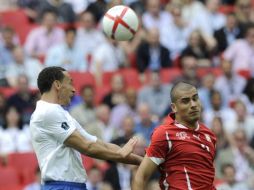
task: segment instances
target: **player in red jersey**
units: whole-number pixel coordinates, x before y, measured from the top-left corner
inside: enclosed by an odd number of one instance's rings
[[[215,155],[215,149],[216,139],[214,134],[204,125],[198,122],[201,114],[201,104],[199,99],[197,90],[194,86],[184,82],[178,82],[172,89],[170,94],[172,102],[171,106],[173,111],[166,119],[164,123],[155,129],[151,137],[151,142],[146,151],[146,155],[138,169],[133,184],[133,190],[143,190],[148,180],[152,174],[158,168],[161,174],[160,182],[160,188],[164,190],[216,190],[213,184],[215,171],[213,163]]]

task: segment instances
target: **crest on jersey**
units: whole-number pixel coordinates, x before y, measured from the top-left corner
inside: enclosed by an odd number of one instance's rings
[[[62,122],[61,127],[62,128],[65,130],[68,130],[70,128],[68,124],[66,122]]]
[[[205,134],[205,137],[208,142],[211,142],[211,139],[209,135],[207,134]]]
[[[184,132],[177,132],[176,134],[176,138],[177,137],[181,140],[185,140],[186,138],[189,139],[191,138],[186,134],[188,133]]]

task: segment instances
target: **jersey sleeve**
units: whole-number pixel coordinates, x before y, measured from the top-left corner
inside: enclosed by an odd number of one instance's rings
[[[65,113],[65,111],[60,109],[53,109],[55,110],[49,109],[46,113],[44,117],[44,131],[55,138],[58,142],[62,143],[73,133],[76,128],[73,122],[70,121]]]
[[[90,141],[95,142],[97,141],[97,137],[90,134],[83,128],[82,128],[78,122],[74,119],[73,119],[77,128],[77,129],[84,138]]]
[[[151,142],[149,146],[146,150],[146,153],[149,158],[156,164],[159,165],[165,161],[165,158],[167,154],[171,149],[172,147],[172,143],[169,138],[169,135],[167,131],[160,127],[158,127],[153,133],[151,137]]]

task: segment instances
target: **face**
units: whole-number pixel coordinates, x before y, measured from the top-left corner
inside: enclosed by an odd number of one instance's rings
[[[254,27],[252,27],[252,28],[248,30],[246,39],[247,39],[248,42],[252,45],[254,45]]]
[[[75,90],[73,86],[72,79],[68,73],[68,72],[65,71],[63,72],[64,76],[64,80],[63,78],[62,82],[58,81],[54,81],[57,83],[55,84],[58,92],[58,96],[59,104],[62,105],[67,105],[71,102],[71,98],[72,98],[75,92]]]
[[[75,39],[76,35],[75,32],[71,31],[70,31],[66,33],[66,43],[71,46],[74,44]]]
[[[193,123],[197,122],[200,118],[201,110],[201,103],[198,94],[197,89],[193,87],[189,90],[178,90],[177,94],[176,94],[178,98],[175,101],[175,103],[172,103],[172,109],[176,114],[176,115],[180,120],[185,122],[188,123]]]
[[[95,23],[94,18],[92,14],[88,12],[87,12],[83,14],[81,18],[81,22],[84,28],[88,30],[91,29],[93,29],[95,27]]]
[[[24,52],[22,48],[20,47],[16,47],[13,52],[13,55],[16,62],[16,63],[20,64],[18,63],[22,64],[24,60]]]
[[[228,28],[232,29],[237,25],[237,21],[235,16],[233,15],[229,15],[228,14],[226,23]]]
[[[231,184],[232,183],[234,183],[235,179],[235,171],[233,167],[226,167],[224,170],[224,177],[225,181],[226,181]]]
[[[6,114],[6,118],[8,125],[8,127],[18,127],[18,124],[20,119],[20,115],[16,109],[17,108],[11,107]]]
[[[86,104],[86,105],[91,106],[93,106],[94,98],[94,93],[92,89],[90,88],[85,88],[82,93],[82,97],[84,101]]]
[[[44,26],[45,26],[50,29],[51,28],[53,28],[55,26],[56,22],[56,15],[52,13],[46,13],[43,18],[43,22]]]

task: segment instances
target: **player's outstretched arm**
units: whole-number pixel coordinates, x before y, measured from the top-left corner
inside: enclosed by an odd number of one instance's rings
[[[157,166],[149,157],[145,156],[141,164],[138,169],[133,181],[133,185],[132,190],[144,190],[145,187],[147,182],[151,176],[155,171],[157,168]]]
[[[140,164],[141,160],[139,157],[135,157],[131,154],[137,142],[137,138],[133,138],[128,141],[121,149],[119,146],[118,150],[114,145],[114,148],[110,147],[108,147],[99,141],[94,142],[87,140],[76,130],[65,140],[64,144],[77,150],[81,153],[97,159],[109,160],[119,162],[132,164],[136,164],[136,165]]]

